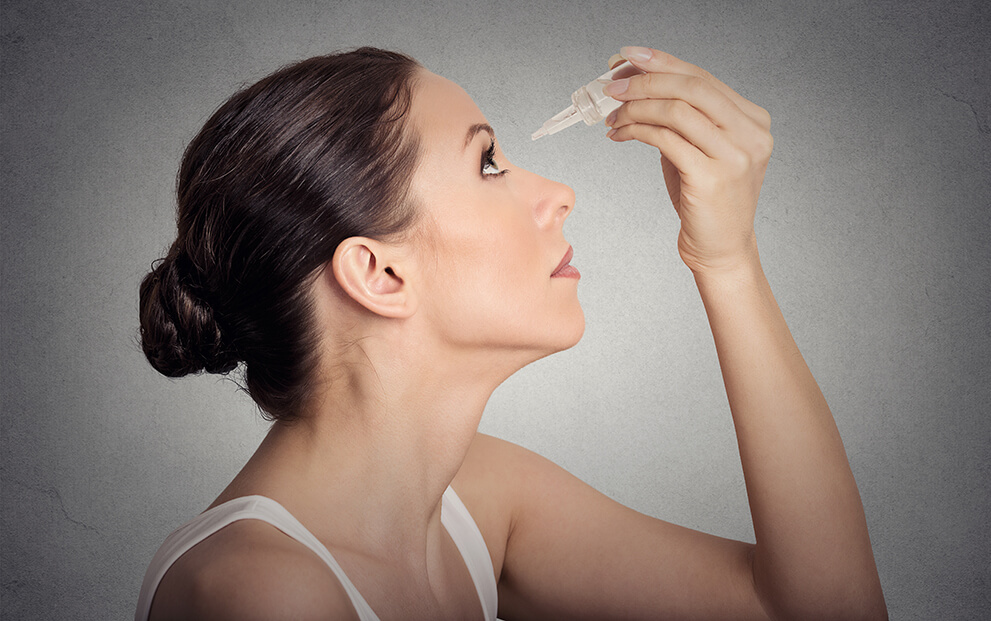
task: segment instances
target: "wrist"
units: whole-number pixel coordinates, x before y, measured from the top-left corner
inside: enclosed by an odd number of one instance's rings
[[[731,254],[715,257],[708,257],[702,260],[685,261],[692,272],[697,282],[713,282],[750,280],[755,276],[763,273],[757,246],[756,235],[752,234],[740,250]]]

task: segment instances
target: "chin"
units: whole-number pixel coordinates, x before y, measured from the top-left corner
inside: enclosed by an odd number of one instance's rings
[[[517,370],[548,356],[574,347],[581,339],[585,330],[585,319],[584,314],[580,306],[576,305],[575,310],[556,320],[552,326],[538,326],[530,324],[529,329],[529,334],[525,341],[509,346],[513,353],[514,366]],[[507,346],[501,345],[500,350]]]
[[[555,330],[554,337],[550,350],[545,353],[544,356],[548,355],[569,349],[575,346],[581,339],[585,330],[585,320],[584,313],[579,305],[574,316],[568,318],[568,322],[564,324],[558,324],[558,330]]]
[[[577,320],[576,320],[574,328],[566,345],[562,350],[565,350],[575,346],[581,339],[584,333],[586,324],[584,314],[580,307],[579,307]]]

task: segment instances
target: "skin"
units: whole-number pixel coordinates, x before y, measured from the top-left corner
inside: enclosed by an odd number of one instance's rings
[[[267,495],[282,504],[325,544],[382,619],[479,619],[481,607],[461,557],[440,522],[441,494],[451,484],[464,501],[485,538],[499,585],[499,616],[504,619],[714,619],[883,619],[887,616],[857,488],[830,411],[792,338],[762,272],[753,227],[757,198],[771,149],[768,114],[705,72],[659,51],[624,47],[623,54],[647,73],[616,86],[615,98],[626,102],[608,122],[613,142],[637,140],[659,148],[666,185],[681,223],[678,249],[694,276],[709,319],[737,432],[757,545],[723,539],[660,521],[617,504],[543,458],[512,444],[476,433],[479,420],[491,392],[520,366],[576,343],[585,329],[574,278],[550,277],[568,249],[561,227],[575,205],[573,191],[510,164],[496,145],[494,167],[483,168],[480,159],[492,139],[486,129],[466,136],[486,119],[460,87],[427,71],[419,74],[410,120],[425,148],[412,185],[424,216],[411,234],[390,242],[355,237],[345,241],[312,285],[322,336],[321,389],[298,424],[275,424],[254,456],[214,504],[249,494]],[[335,577],[312,553],[267,524],[246,519],[226,527],[181,557],[161,582],[151,614],[154,619],[354,619],[356,615]]]

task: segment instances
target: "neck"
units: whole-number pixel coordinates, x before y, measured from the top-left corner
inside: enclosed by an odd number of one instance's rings
[[[516,368],[508,368],[502,373],[492,372],[495,365],[461,359],[456,355],[396,354],[404,349],[370,338],[357,347],[359,360],[352,360],[324,378],[325,391],[316,398],[312,407],[297,422],[275,424],[253,460],[266,475],[266,488],[290,505],[290,511],[313,515],[312,523],[327,524],[327,536],[343,546],[384,558],[398,554],[421,555],[440,530],[440,498],[458,472],[476,432],[484,407],[492,392]],[[469,371],[479,368],[487,370],[484,376]]]

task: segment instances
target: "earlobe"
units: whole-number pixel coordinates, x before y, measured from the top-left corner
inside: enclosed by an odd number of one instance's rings
[[[368,238],[352,237],[341,242],[335,252],[332,263],[334,277],[339,285],[349,296],[367,309],[381,316],[393,318],[407,318],[415,312],[415,300],[410,283],[403,279],[402,258],[397,248]]]

